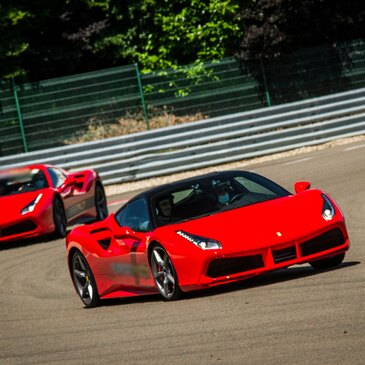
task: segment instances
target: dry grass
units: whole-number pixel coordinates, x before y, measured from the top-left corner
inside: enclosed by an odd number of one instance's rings
[[[66,140],[65,139],[65,144],[72,144],[98,140],[113,137],[139,132],[146,131],[147,127],[145,120],[141,116],[135,115],[126,115],[125,117],[121,118],[114,123],[105,123],[97,117],[91,118],[89,122],[86,130],[77,132],[74,136]],[[154,129],[186,123],[206,119],[206,115],[199,113],[192,115],[178,116],[165,112],[149,118],[149,123],[150,129]]]

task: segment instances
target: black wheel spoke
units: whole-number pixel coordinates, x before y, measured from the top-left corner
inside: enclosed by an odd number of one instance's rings
[[[86,277],[86,273],[83,271],[82,271],[75,269],[74,271],[75,275],[79,278],[85,279]]]
[[[166,276],[170,283],[174,285],[175,284],[175,280],[173,276],[169,271]]]
[[[82,270],[82,271],[86,272],[87,270],[86,266],[82,259],[79,258],[78,262]]]
[[[88,288],[89,288],[89,284],[87,281],[83,287],[82,286],[82,290],[81,294],[82,298],[85,298],[89,297],[89,293]]]
[[[170,293],[169,284],[169,280],[168,282],[167,276],[166,276],[163,282],[163,287],[165,295],[168,296]]]
[[[153,277],[158,278],[164,275],[164,272],[163,271],[159,271],[153,275],[155,276]]]

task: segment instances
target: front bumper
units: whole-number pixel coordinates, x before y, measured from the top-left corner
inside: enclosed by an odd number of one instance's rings
[[[19,218],[10,222],[5,223],[0,225],[0,242],[16,241],[16,240],[34,237],[44,234],[52,232],[54,229],[54,224],[53,219],[52,210],[47,210],[49,211],[42,212],[38,215],[26,215]]]
[[[317,233],[311,237],[302,240],[298,240],[255,250],[234,254],[211,257],[206,262],[202,264],[198,284],[190,283],[181,283],[182,290],[187,291],[208,287],[241,280],[255,276],[265,272],[276,270],[297,264],[302,264],[320,259],[337,255],[348,250],[350,245],[348,236],[345,228],[337,226],[326,231]]]

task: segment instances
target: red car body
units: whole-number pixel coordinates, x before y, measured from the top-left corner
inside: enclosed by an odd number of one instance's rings
[[[70,271],[76,290],[86,306],[94,306],[102,299],[156,293],[160,292],[165,299],[176,299],[183,292],[205,288],[245,279],[265,272],[297,264],[309,263],[316,268],[324,268],[337,265],[342,262],[345,252],[349,247],[349,240],[342,211],[329,196],[319,190],[310,190],[309,182],[296,183],[296,194],[292,194],[273,182],[256,174],[238,171],[227,171],[202,176],[148,190],[132,199],[116,213],[101,222],[76,228],[68,235],[66,244]],[[230,193],[237,193],[221,208],[209,208],[205,213],[201,213],[207,206],[206,201],[211,198],[205,188],[217,182],[229,182]],[[174,200],[177,217],[168,222],[157,223],[159,212],[156,203],[159,198],[169,196]],[[150,221],[145,223],[146,212]],[[133,210],[140,203],[140,210]],[[144,206],[147,211],[142,213]]]
[[[38,236],[43,234],[55,232],[60,236],[66,236],[66,226],[83,218],[93,219],[98,218],[103,219],[107,214],[106,201],[103,186],[97,173],[92,170],[88,170],[72,173],[54,166],[37,164],[28,166],[0,171],[0,243]],[[99,193],[96,199],[96,189]]]

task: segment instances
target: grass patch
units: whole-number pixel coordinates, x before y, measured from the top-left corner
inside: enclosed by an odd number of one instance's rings
[[[107,138],[125,135],[133,133],[145,131],[148,129],[144,118],[138,115],[129,115],[129,114],[112,123],[103,122],[100,118],[96,117],[91,118],[85,129],[77,132],[71,137],[65,140],[65,144],[73,144],[99,140]],[[193,115],[177,116],[171,113],[164,112],[157,115],[152,116],[149,120],[150,129],[154,129],[202,120],[207,118],[207,116],[201,113],[197,113]]]

